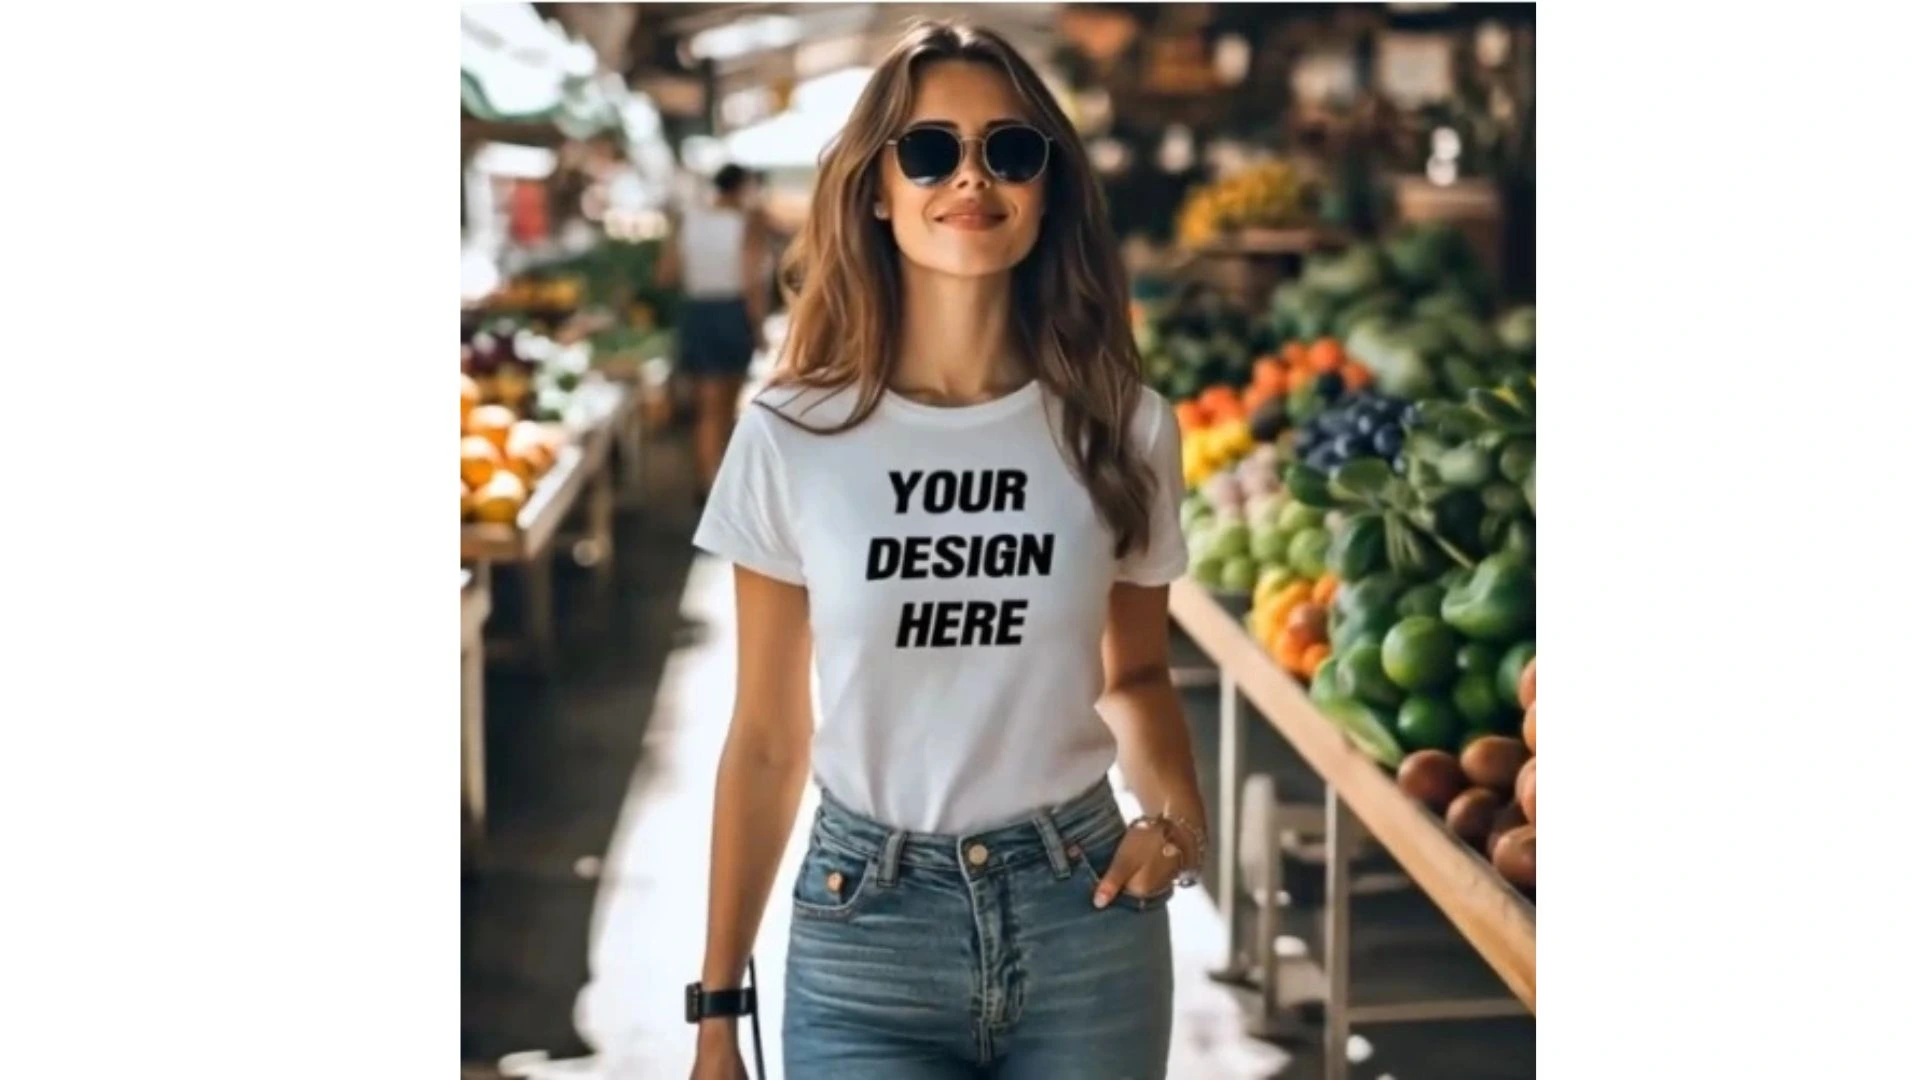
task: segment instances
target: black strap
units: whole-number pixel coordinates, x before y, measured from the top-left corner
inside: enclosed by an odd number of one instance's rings
[[[756,1075],[761,1080],[765,1080],[765,1072],[759,1024],[759,1011],[756,1006],[750,1014],[753,1037],[753,1045]],[[754,959],[750,954],[748,969],[748,985],[757,999],[758,982]]]

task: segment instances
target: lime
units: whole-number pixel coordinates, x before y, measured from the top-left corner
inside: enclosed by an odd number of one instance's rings
[[[1302,575],[1309,578],[1318,578],[1326,572],[1326,555],[1331,542],[1328,532],[1316,526],[1310,526],[1294,534],[1287,547],[1287,563]]]
[[[1223,561],[1237,555],[1249,554],[1250,547],[1250,532],[1245,522],[1235,521],[1224,521],[1219,524],[1208,539],[1206,554]]]
[[[1220,588],[1224,591],[1236,593],[1249,593],[1254,589],[1258,574],[1258,569],[1252,558],[1242,555],[1227,559],[1222,568],[1220,576]]]
[[[1432,583],[1424,583],[1408,589],[1401,597],[1396,606],[1396,611],[1403,616],[1420,615],[1438,617],[1445,590],[1439,585]]]
[[[1281,531],[1291,536],[1306,529],[1322,527],[1326,511],[1305,504],[1297,500],[1293,500],[1286,503],[1279,512],[1277,523]]]
[[[1535,655],[1535,642],[1526,641],[1515,644],[1507,650],[1498,667],[1496,684],[1501,700],[1518,708],[1518,682],[1527,664]]]
[[[1458,714],[1468,727],[1490,728],[1502,711],[1492,676],[1481,671],[1468,671],[1459,675],[1452,690],[1451,699]]]
[[[1274,564],[1287,562],[1288,538],[1279,528],[1270,524],[1255,524],[1251,530],[1250,549],[1251,556],[1263,564]]]
[[[1336,687],[1344,694],[1365,703],[1389,708],[1396,707],[1404,696],[1403,692],[1387,675],[1382,666],[1382,650],[1368,641],[1349,647],[1339,660],[1341,670],[1336,673]]]
[[[1456,661],[1457,669],[1462,673],[1478,673],[1492,676],[1497,671],[1501,656],[1500,651],[1493,646],[1484,643],[1472,642],[1462,646],[1457,655]]]
[[[1381,650],[1382,664],[1386,673],[1396,684],[1409,690],[1439,689],[1453,679],[1458,641],[1451,629],[1438,619],[1430,616],[1416,615],[1401,620],[1387,633]]]
[[[1430,749],[1452,749],[1460,731],[1459,719],[1452,705],[1442,697],[1426,695],[1414,695],[1403,702],[1398,712],[1395,728],[1395,734],[1400,745],[1409,750]]]

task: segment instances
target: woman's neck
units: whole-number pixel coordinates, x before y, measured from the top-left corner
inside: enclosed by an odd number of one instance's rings
[[[1031,377],[1012,334],[1010,274],[973,278],[962,278],[925,272],[908,264],[902,276],[903,308],[897,365],[892,388],[908,395],[956,405],[988,400],[1012,392]]]

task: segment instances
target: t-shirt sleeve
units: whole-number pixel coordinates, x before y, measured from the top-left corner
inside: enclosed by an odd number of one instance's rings
[[[1131,551],[1119,564],[1117,580],[1143,586],[1167,585],[1187,572],[1189,554],[1180,521],[1180,506],[1185,493],[1179,430],[1172,408],[1164,399],[1155,393],[1150,399],[1155,417],[1145,447],[1145,457],[1153,476],[1148,543]]]
[[[768,417],[764,408],[751,403],[743,412],[728,445],[693,540],[695,547],[764,575],[790,584],[805,585],[805,577],[789,508],[792,502],[785,469],[771,426],[779,420]]]

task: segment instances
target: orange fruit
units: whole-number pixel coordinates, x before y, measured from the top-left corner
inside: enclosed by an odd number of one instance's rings
[[[468,436],[461,439],[461,477],[466,485],[477,490],[489,482],[503,463],[502,455],[492,442],[479,436]]]
[[[493,445],[495,449],[504,453],[507,448],[507,437],[518,418],[511,409],[500,405],[483,405],[474,409],[469,417],[468,428],[472,435],[483,438]]]
[[[472,411],[481,404],[481,393],[479,385],[469,376],[461,374],[461,412],[462,432],[466,432],[466,426]]]
[[[1317,673],[1320,665],[1330,658],[1331,646],[1325,642],[1317,642],[1306,648],[1301,655],[1302,674],[1310,678]]]
[[[1323,373],[1332,372],[1340,368],[1345,358],[1338,342],[1331,338],[1322,338],[1309,347],[1306,358],[1307,365],[1314,373]]]
[[[1314,583],[1310,596],[1313,602],[1324,607],[1329,606],[1332,602],[1340,583],[1338,577],[1331,573],[1324,575]]]
[[[1343,382],[1348,390],[1357,390],[1369,385],[1372,380],[1370,371],[1362,365],[1356,362],[1348,361],[1341,366],[1340,371]]]

